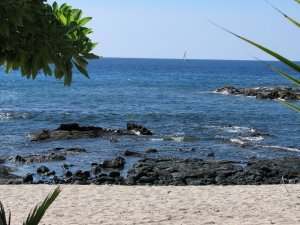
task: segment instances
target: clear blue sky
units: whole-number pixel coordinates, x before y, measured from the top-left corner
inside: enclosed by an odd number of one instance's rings
[[[251,54],[263,59],[271,59],[273,58],[259,51],[238,39],[210,24],[207,19],[211,20],[237,33],[269,47],[293,60],[300,60],[299,42],[300,38],[300,31],[286,20],[263,0],[253,0],[249,1],[243,0],[57,0],[58,4],[65,2],[73,7],[82,9],[85,16],[92,16],[93,20],[86,25],[94,29],[94,32],[90,37],[99,44],[94,52],[105,57],[157,58],[181,58],[186,49],[188,58],[203,59],[252,59]],[[283,11],[295,18],[300,20],[300,6],[292,0],[269,0]],[[55,2],[48,0],[49,3]]]

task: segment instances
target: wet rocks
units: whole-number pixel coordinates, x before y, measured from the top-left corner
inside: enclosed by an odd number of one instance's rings
[[[215,155],[215,153],[213,152],[209,152],[207,155],[207,157],[214,157]]]
[[[57,129],[57,130],[66,131],[100,131],[104,129],[100,127],[88,126],[80,126],[79,124],[75,123],[72,123],[68,124],[60,124],[60,125]]]
[[[299,95],[300,89],[296,88],[280,87],[270,87],[250,88],[238,89],[232,86],[226,86],[217,90],[216,92],[225,94],[238,95],[252,96],[257,98],[258,99],[278,99],[278,98],[286,100],[299,100]]]
[[[53,170],[51,170],[47,167],[45,166],[41,166],[37,169],[37,173],[42,176],[52,176],[56,174],[57,173]]]
[[[229,94],[233,95],[240,94],[240,90],[232,86],[224,86],[224,87],[217,89],[217,90],[216,92],[224,94]]]
[[[70,154],[74,154],[87,153],[86,149],[82,148],[72,147],[74,148],[63,148],[57,147],[59,148],[55,148],[47,151],[50,153],[54,153],[65,154],[65,155]]]
[[[103,168],[99,165],[93,165],[90,172],[93,174],[99,174],[103,171],[101,169]]]
[[[143,155],[141,153],[129,150],[127,150],[122,152],[118,155],[120,156],[124,156],[127,157],[131,156],[132,157],[140,157]]]
[[[40,163],[45,162],[58,161],[65,160],[66,158],[64,155],[55,153],[48,153],[50,154],[40,155],[35,155],[23,156],[25,157],[18,155],[14,156],[9,158],[8,160],[15,163]]]
[[[49,172],[51,170],[47,167],[45,166],[41,166],[37,169],[37,173],[41,174],[45,174]]]
[[[33,174],[28,173],[24,178],[23,176],[23,183],[32,183],[33,181]]]
[[[100,167],[105,168],[122,169],[124,168],[125,163],[125,159],[122,157],[117,157],[117,158],[110,160],[106,160],[104,161],[100,164],[99,165]]]
[[[96,138],[106,136],[130,135],[134,135],[138,133],[144,135],[150,135],[153,133],[143,126],[132,123],[127,124],[127,129],[105,129],[100,127],[88,126],[81,126],[76,123],[72,123],[68,124],[61,124],[57,129],[51,130],[42,130],[31,134],[31,141],[37,142],[44,141],[48,141],[67,140],[71,139],[90,138]],[[110,140],[118,140],[114,138]]]
[[[298,182],[297,177],[299,176],[300,166],[300,158],[290,158],[261,160],[249,163],[246,167],[242,166],[240,162],[218,161],[206,161],[199,159],[171,159],[143,159],[137,162],[129,172],[125,182],[128,185],[142,185],[146,184],[155,185],[208,185],[212,184],[219,185],[230,185],[237,184],[241,185],[250,184],[280,184],[282,177],[286,178],[286,182],[294,183]]]
[[[276,159],[254,160],[249,162],[221,161],[211,161],[199,159],[189,159],[159,158],[153,159],[145,158],[138,161],[127,173],[126,179],[120,175],[120,169],[124,168],[125,160],[121,157],[117,157],[116,159],[104,161],[102,164],[93,164],[90,171],[78,170],[73,173],[67,170],[62,176],[41,177],[44,179],[37,182],[60,184],[81,184],[79,185],[94,184],[143,185],[212,185],[244,185],[279,184],[283,182],[293,184],[299,183],[300,162],[300,158],[286,158]],[[38,175],[48,176],[51,170],[44,166],[40,166],[37,171]],[[6,168],[0,167],[0,184],[2,176],[6,176],[11,175],[10,170]],[[33,174],[27,174],[23,179],[23,183],[33,183]],[[5,181],[8,182],[7,178]]]
[[[159,151],[156,149],[152,148],[150,149],[146,149],[144,152],[144,153],[149,154],[156,153]]]
[[[0,184],[4,184],[13,183],[11,184],[15,183],[20,180],[20,177],[13,174],[12,175],[13,169],[13,168],[5,166],[0,166]]]
[[[127,129],[128,131],[132,131],[139,134],[144,135],[153,135],[153,133],[151,131],[144,127],[144,126],[133,123],[127,123]]]

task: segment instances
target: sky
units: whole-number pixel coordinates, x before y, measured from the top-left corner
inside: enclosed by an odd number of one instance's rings
[[[59,5],[65,2],[75,8],[82,9],[84,17],[90,16],[94,18],[86,26],[92,28],[93,32],[90,36],[93,41],[99,43],[93,52],[104,57],[141,58],[182,58],[186,50],[188,59],[218,59],[251,60],[254,56],[264,60],[272,60],[273,58],[211,24],[210,20],[236,33],[266,46],[292,60],[300,60],[300,53],[298,45],[300,38],[300,30],[286,20],[264,0],[253,0],[249,1],[243,0],[56,0]],[[300,6],[292,0],[268,0],[274,5],[292,17],[300,20]],[[48,0],[51,5],[54,1]]]

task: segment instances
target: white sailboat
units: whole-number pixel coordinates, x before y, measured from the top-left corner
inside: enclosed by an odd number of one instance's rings
[[[187,60],[186,59],[186,54],[187,52],[185,50],[183,57],[183,61]]]

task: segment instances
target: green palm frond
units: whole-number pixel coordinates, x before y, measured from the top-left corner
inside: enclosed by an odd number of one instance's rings
[[[280,10],[270,3],[268,2],[270,1],[265,0],[267,3],[277,11],[288,20],[298,27],[300,28],[300,23],[287,15]],[[300,4],[300,0],[296,0],[296,2]]]
[[[298,107],[287,102],[283,100],[279,99],[276,100],[279,101],[281,103],[294,110],[300,112],[300,107]]]
[[[297,85],[300,86],[300,80],[295,78],[281,70],[272,65],[265,62],[255,57],[253,57],[257,60],[261,62],[267,66],[271,69],[284,77],[288,79]]]
[[[212,24],[235,36],[241,39],[262,50],[267,53],[276,58],[282,62],[296,71],[300,73],[300,66],[297,64],[279,54],[265,47],[250,40],[246,38],[236,34],[234,32],[230,31],[219,25],[211,21],[210,21]]]
[[[49,194],[46,198],[41,204],[36,206],[32,212],[28,215],[26,222],[23,223],[23,225],[36,225],[40,222],[46,211],[56,198],[57,198],[61,191],[59,187],[57,187],[53,192]]]
[[[6,216],[4,208],[1,202],[0,203],[0,225],[10,225],[11,223],[11,213],[9,212],[8,218],[8,222],[6,219]]]

